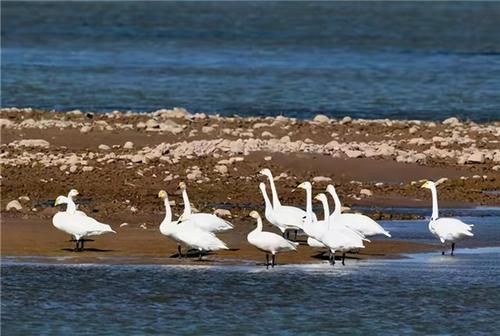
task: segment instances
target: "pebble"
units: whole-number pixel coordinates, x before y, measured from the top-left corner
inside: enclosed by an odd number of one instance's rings
[[[317,176],[313,178],[313,182],[318,183],[329,182],[333,180],[329,177],[321,176]]]
[[[325,115],[319,114],[314,117],[313,121],[321,123],[329,123],[330,121],[330,119]]]
[[[214,212],[214,214],[220,217],[232,217],[232,215],[230,211],[226,209],[216,209]]]
[[[28,196],[24,195],[19,197],[18,198],[19,201],[24,203],[25,202],[29,202],[30,200],[30,198]]]
[[[120,227],[124,227],[129,225],[129,224],[125,222],[121,224],[120,223]]]
[[[206,134],[213,132],[215,130],[214,127],[208,126],[203,126],[202,128],[202,132]]]
[[[369,197],[373,195],[373,192],[371,190],[367,189],[361,189],[360,191],[360,195],[363,196]]]
[[[84,166],[82,169],[83,172],[90,172],[94,170],[94,167],[90,166]]]
[[[133,142],[129,141],[127,141],[123,146],[124,149],[133,149],[134,147],[134,146]]]
[[[92,127],[90,126],[83,126],[80,130],[80,132],[84,134],[88,133],[92,131]]]
[[[70,166],[69,170],[72,174],[73,173],[77,171],[77,166],[73,165],[71,166]]]
[[[265,161],[269,161],[272,160],[272,156],[265,156],[264,159]]]
[[[104,144],[101,144],[97,147],[99,148],[97,149],[104,150],[106,151],[111,149],[110,146]]]
[[[9,144],[10,145],[14,143],[18,146],[25,147],[38,147],[47,148],[51,145],[50,144],[48,141],[41,139],[23,139],[25,140],[15,141],[14,142]]]
[[[18,211],[22,210],[22,206],[18,200],[11,200],[6,206],[6,211],[9,211],[14,210]]]
[[[214,171],[215,171],[221,174],[227,174],[228,172],[228,167],[224,165],[217,165],[214,167]]]
[[[485,157],[484,153],[481,152],[477,152],[471,155],[467,158],[466,163],[484,163],[485,159]]]

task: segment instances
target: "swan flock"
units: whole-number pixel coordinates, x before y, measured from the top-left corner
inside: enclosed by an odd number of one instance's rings
[[[274,179],[270,170],[266,168],[258,172],[267,178],[272,193],[269,199],[265,182],[260,182],[259,188],[263,198],[265,219],[281,233],[281,235],[263,230],[263,217],[255,210],[250,211],[249,216],[255,220],[256,227],[246,235],[248,243],[264,253],[267,267],[276,265],[276,257],[278,253],[297,251],[300,242],[289,240],[291,230],[296,240],[299,231],[306,235],[306,244],[315,249],[321,249],[328,253],[328,262],[335,265],[335,254],[339,253],[343,266],[347,252],[356,252],[365,248],[365,244],[370,242],[369,237],[378,236],[392,237],[390,233],[372,219],[362,214],[342,213],[342,206],[333,184],[328,185],[324,193],[319,193],[313,197],[311,183],[306,181],[298,185],[297,189],[304,189],[304,208],[281,204]],[[234,229],[233,224],[213,214],[193,212],[185,182],[180,182],[178,186],[182,194],[184,206],[182,214],[174,221],[167,192],[163,190],[159,191],[158,196],[164,203],[165,215],[159,227],[159,232],[177,243],[177,257],[182,258],[182,246],[187,248],[186,253],[195,250],[200,261],[204,253],[228,249],[228,246],[215,234]],[[100,222],[77,209],[74,199],[80,193],[75,189],[71,189],[67,196],[57,196],[54,206],[66,204],[66,210],[56,213],[52,220],[54,227],[70,235],[76,243],[74,251],[83,251],[85,238],[110,233],[116,233],[109,225]],[[457,240],[473,236],[472,226],[454,218],[439,218],[436,182],[428,181],[421,186],[431,190],[432,202],[432,215],[428,226],[431,234],[437,237],[443,246],[442,254],[447,243],[451,243],[451,254],[453,256]],[[322,220],[319,220],[313,210],[313,199],[321,203],[323,210]],[[331,213],[327,194],[333,199],[334,208]]]

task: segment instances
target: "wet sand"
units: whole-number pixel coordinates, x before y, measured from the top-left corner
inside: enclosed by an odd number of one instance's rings
[[[235,265],[242,264],[263,264],[266,255],[247,243],[245,234],[252,229],[253,222],[247,221],[236,224],[234,231],[218,234],[220,238],[226,242],[230,250],[211,253],[203,256],[202,261],[198,261],[196,252],[190,253],[188,258],[178,259],[176,243],[159,233],[158,225],[148,224],[145,230],[135,223],[124,227],[112,224],[117,234],[110,234],[94,237],[94,241],[86,242],[86,249],[81,252],[73,252],[74,242],[70,242],[70,237],[53,227],[49,219],[40,220],[34,219],[20,219],[4,216],[2,220],[2,257],[31,257],[23,260],[37,261],[41,258],[50,258],[42,260],[59,263],[106,263],[129,264],[198,264],[202,263]],[[438,250],[440,246],[385,239],[366,243],[367,247],[358,253],[347,254],[347,258],[351,259],[384,258],[400,258],[401,254],[434,251]],[[327,259],[327,253],[323,254],[324,250],[310,248],[305,242],[305,236],[300,235],[297,239],[301,244],[296,252],[284,253],[279,255],[277,261],[282,264],[293,264],[316,263]],[[146,222],[160,223],[161,218],[142,219]]]

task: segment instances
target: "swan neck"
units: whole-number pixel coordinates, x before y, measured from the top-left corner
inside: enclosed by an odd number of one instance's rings
[[[268,175],[268,180],[269,178],[272,193],[273,205],[274,209],[282,205],[281,204],[278,197],[277,192],[274,181],[272,175]]]
[[[431,187],[432,201],[432,215],[431,219],[435,220],[438,219],[438,206],[437,191],[436,187],[434,185]]]
[[[183,215],[191,215],[192,211],[188,195],[186,189],[183,189],[182,194],[182,196],[184,204],[184,210]]]
[[[166,197],[164,200],[165,212],[164,224],[165,223],[170,223],[172,220],[172,213],[169,201]]]
[[[263,218],[259,217],[257,219],[257,226],[256,231],[258,232],[262,232],[263,228],[262,219]]]
[[[66,212],[71,213],[75,213],[76,211],[76,205],[74,201],[73,200],[72,196],[68,194],[67,199],[67,203]]]
[[[329,210],[329,205],[327,199],[321,199],[322,205],[323,205],[324,215],[324,220],[326,221],[328,220],[330,215]]]
[[[266,209],[272,210],[273,208],[273,207],[270,201],[266,191],[265,189],[261,189],[262,194],[264,199]]]
[[[341,213],[341,203],[339,198],[335,190],[331,191],[329,191],[334,201],[334,209],[333,214],[337,215]]]

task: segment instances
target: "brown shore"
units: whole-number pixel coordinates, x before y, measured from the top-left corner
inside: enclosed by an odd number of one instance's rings
[[[27,109],[2,109],[0,113],[1,125],[1,174],[2,256],[69,256],[73,262],[91,262],[128,257],[130,263],[188,263],[192,261],[169,258],[175,251],[175,244],[159,233],[158,226],[162,218],[163,206],[156,196],[164,188],[175,202],[174,217],[182,211],[182,200],[177,190],[179,181],[186,181],[193,207],[204,212],[212,212],[218,208],[231,210],[229,220],[235,224],[235,230],[218,235],[233,249],[207,256],[208,260],[220,263],[262,262],[262,254],[246,243],[246,234],[253,226],[253,220],[247,216],[252,208],[262,212],[263,204],[257,185],[264,180],[257,172],[264,167],[270,168],[277,178],[277,186],[282,203],[304,207],[304,192],[291,192],[301,181],[312,180],[315,193],[323,191],[328,183],[334,183],[345,206],[363,206],[374,208],[369,214],[377,219],[417,218],[411,215],[389,214],[377,209],[387,207],[421,207],[430,208],[430,192],[419,188],[423,179],[442,180],[439,189],[440,206],[467,207],[483,205],[500,206],[500,197],[491,191],[500,190],[499,123],[478,124],[453,120],[445,123],[410,121],[327,120],[303,121],[286,118],[226,118],[189,113],[182,109],[161,111],[149,114],[117,113],[99,115],[77,112],[57,113]],[[90,249],[79,254],[65,250],[72,247],[69,238],[51,225],[51,218],[58,209],[52,208],[52,202],[58,195],[65,194],[72,188],[80,190],[79,208],[99,220],[112,225],[118,234],[97,237],[86,246]],[[390,240],[375,240],[353,258],[395,257],[403,253],[434,251],[437,246]],[[297,253],[284,254],[279,260],[284,263],[319,262],[318,252],[302,244]],[[6,211],[7,204],[17,199],[23,209]]]

